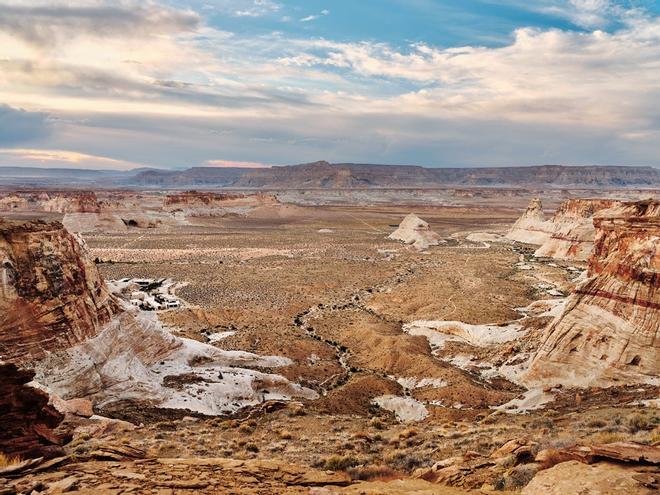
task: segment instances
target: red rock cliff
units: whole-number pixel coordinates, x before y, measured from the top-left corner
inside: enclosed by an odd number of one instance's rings
[[[599,211],[594,218],[596,232],[593,251],[590,261],[588,280],[577,288],[571,296],[562,315],[550,325],[545,334],[544,341],[532,363],[528,375],[528,381],[551,383],[559,382],[581,386],[660,381],[660,278],[660,201],[642,201],[620,204],[610,209]]]
[[[58,222],[49,223],[41,222],[12,223],[0,221],[0,312],[3,316],[0,322],[0,359],[10,362],[22,363],[41,358],[48,352],[70,347],[96,334],[102,325],[110,320],[117,309],[117,303],[108,291],[95,266],[84,254],[83,249],[75,238]]]

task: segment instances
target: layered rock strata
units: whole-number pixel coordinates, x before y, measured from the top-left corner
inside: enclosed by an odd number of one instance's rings
[[[571,294],[563,312],[545,331],[544,339],[529,369],[526,379],[529,383],[562,384],[578,386],[606,386],[639,382],[660,383],[660,292],[660,201],[643,201],[626,203],[598,212],[594,218],[596,233],[592,255],[589,261],[588,279]]]
[[[586,261],[591,253],[595,232],[593,222],[593,217],[596,212],[613,207],[620,202],[613,200],[589,199],[571,199],[563,202],[552,217],[546,221],[544,216],[540,199],[533,199],[524,213],[516,222],[505,237],[523,243],[541,245],[534,253],[536,257],[550,257],[560,259],[568,259]]]
[[[620,202],[612,200],[588,199],[572,199],[562,203],[550,221],[548,229],[552,234],[544,241],[539,249],[535,252],[535,256],[562,259],[587,260],[592,250],[595,233],[593,218],[596,213],[602,210],[611,208]]]
[[[316,394],[278,375],[262,371],[292,364],[290,360],[275,356],[263,356],[237,351],[224,351],[212,346],[172,336],[161,324],[156,314],[140,311],[112,295],[77,239],[66,231],[61,224],[40,222],[12,223],[0,223],[0,310],[5,316],[0,324],[0,353],[5,361],[35,368],[37,382],[63,399],[85,398],[100,406],[119,401],[138,401],[154,407],[192,410],[207,414],[227,413],[271,399],[316,398]]]
[[[96,267],[84,254],[83,248],[75,237],[68,233],[60,223],[31,222],[27,223],[0,222],[0,311],[4,317],[0,320],[0,359],[10,362],[22,363],[41,358],[55,349],[70,347],[95,335],[103,325],[107,323],[118,310],[117,301],[111,296]]]

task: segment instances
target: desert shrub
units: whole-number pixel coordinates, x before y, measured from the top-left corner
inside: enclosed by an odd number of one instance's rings
[[[0,453],[0,468],[3,468],[13,466],[18,464],[22,462],[23,460],[19,457],[11,457],[6,455],[2,453]]]
[[[534,477],[539,470],[539,465],[535,464],[525,464],[512,468],[504,478],[504,490],[517,490],[526,486]]]
[[[259,450],[258,446],[254,443],[249,443],[245,445],[245,449],[246,451],[255,453],[259,452]]]
[[[607,424],[605,421],[596,419],[596,420],[587,421],[586,426],[592,428],[602,428],[606,426]]]
[[[384,465],[375,465],[373,466],[369,466],[350,468],[347,471],[352,480],[368,481],[375,480],[391,480],[399,477],[401,475],[388,466]]]
[[[384,429],[384,425],[381,419],[377,417],[373,417],[370,422],[370,426],[375,429],[380,430]]]
[[[350,455],[344,456],[334,455],[325,460],[324,465],[325,469],[332,471],[345,471],[350,468],[354,467],[360,464],[360,460],[355,457]]]
[[[645,431],[651,429],[650,423],[647,417],[641,414],[637,414],[632,416],[627,419],[627,424],[628,430],[632,433],[636,433],[639,431]]]
[[[431,465],[432,461],[428,458],[425,458],[408,454],[402,451],[396,451],[387,455],[385,459],[385,463],[396,470],[408,472],[412,471],[417,468]]]
[[[285,430],[280,430],[279,433],[279,437],[284,440],[289,440],[292,438],[292,434],[289,431]]]
[[[650,444],[653,445],[660,443],[660,429],[657,429],[653,431],[650,436]]]
[[[605,444],[617,442],[626,441],[629,437],[627,434],[619,432],[598,432],[588,438],[586,443],[591,445],[596,444]]]

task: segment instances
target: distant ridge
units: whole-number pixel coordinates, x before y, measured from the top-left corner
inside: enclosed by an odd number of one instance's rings
[[[464,168],[430,168],[407,165],[356,164],[352,163],[333,164],[324,161],[297,165],[256,168],[195,167],[184,170],[140,169],[128,171],[25,168],[17,167],[0,167],[0,184],[39,185],[86,184],[110,187],[177,188],[196,187],[263,189],[298,189],[393,188],[480,187],[610,188],[660,188],[660,169],[652,167],[622,166],[570,166],[558,165]]]
[[[341,163],[333,164],[324,161],[305,164],[256,169],[193,168],[176,172],[151,171],[138,174],[134,179],[135,183],[145,186],[218,186],[242,188],[269,189],[304,188],[334,189],[349,188],[393,188],[402,187],[421,188],[453,186],[510,187],[520,186],[567,187],[660,187],[660,170],[652,167],[600,166],[573,166],[551,165],[520,167],[446,168],[429,168],[414,166]]]

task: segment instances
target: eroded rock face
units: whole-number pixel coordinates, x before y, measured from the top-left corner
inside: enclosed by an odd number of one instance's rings
[[[429,224],[412,213],[404,218],[397,230],[390,234],[389,239],[400,240],[406,244],[411,245],[418,250],[422,250],[426,249],[430,246],[439,244],[440,238],[438,234],[431,230]]]
[[[653,383],[660,381],[658,365],[660,361],[660,296],[657,291],[660,286],[660,201],[644,201],[621,204],[611,209],[600,211],[594,218],[596,233],[587,280],[576,289],[569,299],[563,312],[547,329],[542,343],[527,375],[527,382],[552,384],[557,383],[579,386],[607,386],[617,384],[646,382]]]
[[[0,223],[0,313],[5,316],[0,324],[0,353],[3,360],[35,368],[36,381],[65,400],[84,398],[99,406],[127,400],[145,402],[154,407],[194,410],[208,414],[228,413],[269,399],[316,398],[317,394],[277,375],[252,369],[270,369],[292,364],[288,359],[236,351],[224,351],[212,346],[175,337],[164,328],[155,314],[139,311],[111,295],[96,268],[86,255],[79,241],[65,230],[61,224],[40,222],[10,223]]]
[[[57,222],[49,223],[42,222],[12,223],[0,221],[0,311],[3,317],[0,323],[0,359],[16,363],[26,363],[43,357],[49,352],[70,347],[95,335],[118,309],[117,302],[109,293],[94,264],[85,257],[81,244]]]
[[[512,240],[540,246],[534,254],[539,257],[550,257],[560,259],[569,259],[586,261],[592,251],[595,232],[593,222],[593,217],[596,212],[613,207],[620,202],[613,200],[589,199],[571,199],[563,202],[557,210],[551,219],[545,220],[540,199],[533,199],[524,214],[516,222],[506,237]]]
[[[537,198],[531,200],[526,210],[523,214],[515,223],[506,236],[508,239],[531,244],[541,244],[550,238],[550,227],[546,221],[543,211],[541,200]]]
[[[562,203],[549,223],[550,237],[545,240],[534,255],[541,257],[550,257],[562,259],[587,260],[593,247],[593,241],[595,233],[593,218],[597,212],[613,207],[620,202],[612,200],[588,199],[572,199]]]
[[[54,457],[62,454],[61,440],[53,431],[63,419],[63,415],[48,404],[49,399],[47,394],[26,384],[33,380],[34,373],[30,371],[20,370],[13,364],[5,363],[0,363],[0,429],[0,452],[10,457],[30,458],[45,457]]]
[[[59,194],[49,198],[41,203],[43,210],[48,212],[69,213],[98,213],[102,210],[96,195],[92,192],[75,192],[77,193]]]

